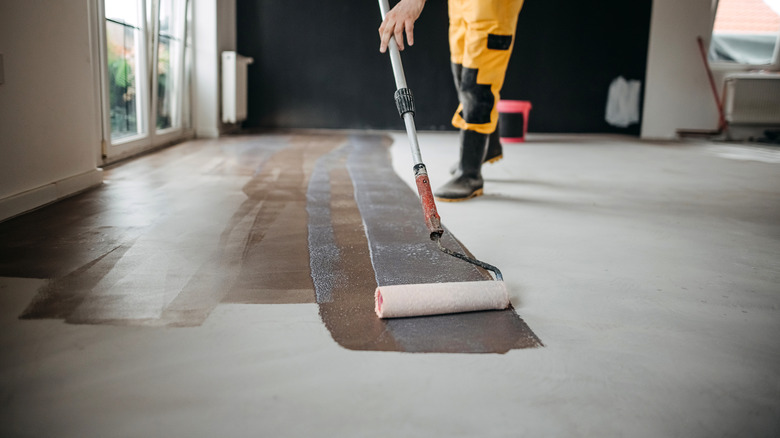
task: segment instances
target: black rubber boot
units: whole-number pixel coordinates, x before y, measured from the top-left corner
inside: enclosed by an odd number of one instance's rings
[[[495,163],[503,158],[503,152],[502,145],[500,141],[498,126],[497,126],[496,130],[489,136],[487,150],[483,163]],[[453,175],[458,171],[459,163],[454,163],[450,169],[450,174]]]
[[[481,167],[485,157],[489,135],[467,130],[460,130],[461,157],[458,171],[454,175],[453,179],[438,189],[434,195],[437,200],[445,202],[454,202],[466,200],[483,194],[483,180],[481,174]]]
[[[500,136],[498,124],[497,123],[496,129],[489,137],[486,156],[483,162],[486,163],[495,163],[503,158],[503,150],[502,145],[500,141]]]

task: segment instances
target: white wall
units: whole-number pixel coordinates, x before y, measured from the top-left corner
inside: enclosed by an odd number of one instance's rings
[[[79,191],[101,182],[101,175],[97,166],[101,137],[101,124],[92,35],[90,0],[51,1],[41,0],[1,0],[0,5],[0,51],[4,59],[4,84],[0,85],[0,220],[4,219]]]
[[[236,0],[194,0],[193,16],[195,31],[194,35],[195,53],[194,91],[196,110],[195,114],[196,136],[201,137],[217,137],[227,129],[221,122],[220,112],[221,106],[220,92],[221,88],[221,51],[236,51]]]
[[[219,104],[218,70],[219,64],[216,56],[217,50],[217,43],[216,0],[193,0],[194,42],[194,61],[193,84],[194,88],[193,93],[196,110],[194,118],[196,137],[215,137],[219,136],[218,115],[215,111]]]
[[[677,129],[694,129],[715,130],[718,123],[718,111],[696,40],[697,36],[703,36],[707,48],[712,24],[712,0],[653,0],[652,12],[641,137],[649,139],[675,139]]]

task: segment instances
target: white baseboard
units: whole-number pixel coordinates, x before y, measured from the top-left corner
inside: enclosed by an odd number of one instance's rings
[[[14,217],[26,212],[57,201],[101,184],[103,180],[102,169],[96,167],[95,169],[29,190],[0,199],[0,221]]]

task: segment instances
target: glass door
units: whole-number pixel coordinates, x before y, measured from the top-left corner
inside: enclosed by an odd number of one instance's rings
[[[172,142],[188,134],[192,123],[187,119],[192,112],[183,108],[185,103],[189,104],[189,64],[191,46],[186,43],[190,26],[189,0],[104,0],[104,53],[103,74],[104,139],[103,156],[106,163],[164,144]]]
[[[186,0],[158,0],[159,11],[157,23],[156,44],[157,49],[155,78],[157,91],[155,109],[156,129],[158,134],[164,134],[182,128],[182,110],[184,74],[183,75],[186,4]]]
[[[105,3],[105,27],[108,99],[111,141],[117,143],[136,140],[146,137],[148,132],[146,122],[148,115],[146,98],[147,94],[145,76],[147,55],[145,10],[143,1],[130,1],[108,0]]]

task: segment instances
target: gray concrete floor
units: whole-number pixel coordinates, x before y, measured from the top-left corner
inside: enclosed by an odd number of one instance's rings
[[[346,350],[335,343],[322,323],[316,303],[278,304],[219,304],[200,326],[182,328],[68,324],[60,320],[18,320],[47,279],[0,277],[0,436],[637,436],[642,437],[779,436],[780,427],[780,150],[753,146],[700,143],[649,143],[623,137],[531,135],[526,144],[506,146],[505,160],[485,167],[485,196],[468,202],[438,205],[444,224],[477,256],[502,268],[515,309],[546,346],[497,354],[419,354]],[[434,188],[444,183],[457,151],[455,134],[426,132],[419,137]],[[393,167],[408,184],[413,184],[405,135],[393,133]]]

